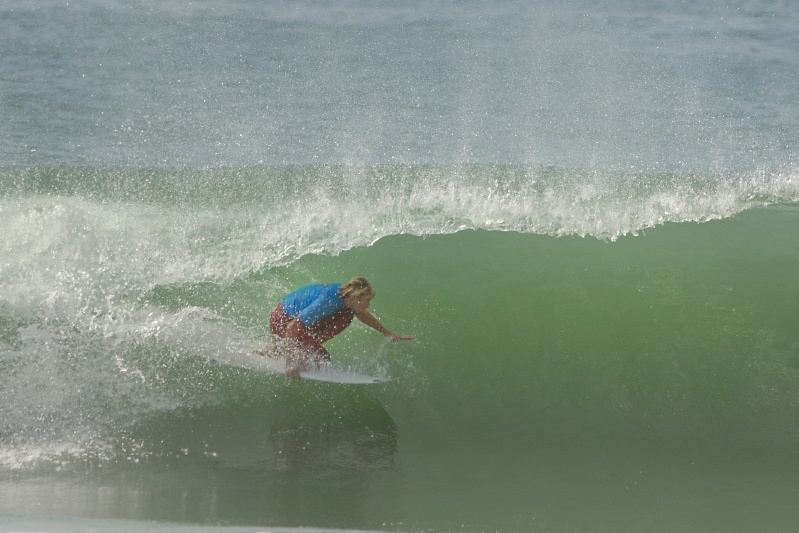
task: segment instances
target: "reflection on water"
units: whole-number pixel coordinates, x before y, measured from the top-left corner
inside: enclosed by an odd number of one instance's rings
[[[270,472],[313,473],[316,477],[325,474],[379,470],[393,467],[397,450],[397,427],[384,408],[362,388],[300,381],[283,383],[271,391],[268,398],[252,398],[189,410],[171,412],[141,423],[131,436],[131,440],[143,443],[140,457],[150,463],[169,461],[182,457],[191,458],[217,468],[230,468],[255,472],[268,476]]]
[[[339,472],[360,472],[393,468],[397,450],[397,437],[396,426],[386,411],[375,401],[355,390],[341,392],[330,389],[330,394],[302,395],[302,389],[295,389],[278,396],[273,403],[269,436],[273,452],[273,469],[284,472],[309,472],[317,476]]]
[[[396,487],[397,427],[383,407],[362,388],[289,381],[281,376],[266,398],[249,398],[224,401],[218,405],[166,413],[142,422],[130,433],[128,450],[115,461],[60,465],[46,475],[53,482],[43,485],[20,474],[7,491],[0,488],[5,507],[19,513],[213,523],[324,527],[334,517],[341,527],[362,527],[366,523],[382,524],[387,512],[373,501],[375,493],[390,494]]]

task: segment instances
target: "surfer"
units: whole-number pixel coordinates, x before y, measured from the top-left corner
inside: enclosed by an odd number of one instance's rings
[[[395,341],[415,339],[413,335],[396,334],[385,327],[367,310],[376,294],[370,283],[363,277],[355,277],[346,283],[312,284],[297,289],[286,296],[280,301],[270,315],[269,326],[272,334],[282,339],[292,341],[287,344],[287,374],[292,377],[299,377],[299,372],[304,370],[309,360],[317,364],[330,360],[330,355],[322,344],[345,330],[356,316],[363,323]]]

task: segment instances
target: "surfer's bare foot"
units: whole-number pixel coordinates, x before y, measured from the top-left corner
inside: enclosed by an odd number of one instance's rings
[[[292,368],[287,368],[286,373],[287,377],[294,379],[300,379],[300,372],[302,371],[302,367],[294,367]]]

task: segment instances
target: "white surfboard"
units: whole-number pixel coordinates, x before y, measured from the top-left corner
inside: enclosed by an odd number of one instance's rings
[[[299,375],[303,379],[343,384],[355,384],[360,385],[386,383],[391,379],[371,376],[337,368],[332,365],[323,365],[318,369],[305,371],[301,371]]]
[[[300,378],[310,380],[334,383],[359,385],[384,383],[392,381],[388,378],[376,377],[339,368],[334,365],[328,363],[322,364],[319,368],[300,372]],[[284,374],[286,370],[285,360],[269,356],[268,352],[261,350],[252,353],[245,361],[248,368],[255,370],[278,374]]]

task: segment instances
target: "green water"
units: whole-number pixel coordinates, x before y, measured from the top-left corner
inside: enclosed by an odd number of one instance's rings
[[[256,270],[229,280],[162,284],[117,298],[114,316],[89,315],[89,327],[76,320],[73,333],[63,331],[28,361],[6,360],[23,383],[45,380],[57,384],[53,391],[32,397],[16,384],[18,405],[53,402],[48,424],[17,431],[6,441],[5,460],[28,466],[9,470],[0,490],[7,512],[239,525],[270,524],[388,530],[485,531],[749,531],[764,525],[779,532],[796,522],[799,433],[799,320],[795,314],[799,252],[794,245],[799,219],[796,207],[773,206],[702,224],[669,224],[613,241],[478,230],[426,237],[396,235],[334,255],[307,255],[292,264]],[[370,278],[378,293],[372,309],[391,329],[418,335],[414,343],[387,343],[367,328],[354,326],[328,346],[337,364],[392,377],[390,384],[364,388],[298,382],[211,360],[226,350],[246,350],[263,342],[268,314],[281,293],[312,280],[343,280],[357,274]],[[15,325],[6,320],[6,342],[26,351],[29,337],[14,337]],[[64,328],[64,322],[50,318],[36,328]],[[70,379],[80,392],[75,396],[61,379]],[[28,465],[25,454],[40,457]]]
[[[414,361],[440,407],[428,415],[449,432],[451,424],[521,433],[530,438],[556,429],[556,433],[689,440],[711,444],[776,446],[790,452],[797,441],[797,424],[792,408],[797,403],[797,315],[791,312],[798,284],[792,273],[798,258],[793,245],[796,211],[776,208],[773,212],[755,212],[715,224],[671,226],[612,243],[576,238],[553,239],[539,236],[469,232],[450,237],[388,239],[369,250],[354,251],[313,269],[315,274],[336,279],[348,271],[366,272],[391,292],[388,314],[399,318],[399,327],[420,334]],[[780,221],[767,227],[775,234],[758,233],[759,218]]]

